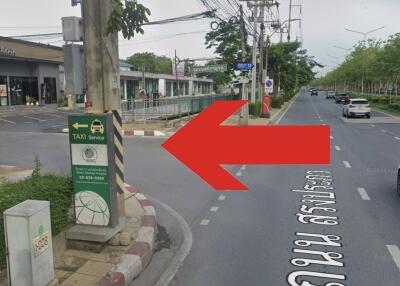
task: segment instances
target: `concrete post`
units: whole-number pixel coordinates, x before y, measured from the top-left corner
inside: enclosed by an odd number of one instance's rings
[[[87,109],[87,113],[102,113],[106,111],[116,110],[120,111],[121,107],[120,88],[119,62],[118,41],[118,32],[107,36],[107,25],[109,16],[111,12],[111,2],[107,0],[82,0],[82,11],[84,31],[84,43],[87,89],[86,95],[88,101],[92,102],[92,107]]]
[[[121,114],[120,79],[119,62],[118,33],[116,32],[107,36],[107,26],[109,17],[111,13],[111,1],[107,0],[81,0],[84,35],[84,44],[86,83],[87,87],[86,96],[87,100],[93,106],[86,108],[87,113],[99,114],[115,110]],[[118,207],[120,216],[125,216],[125,209],[124,194],[118,195]]]

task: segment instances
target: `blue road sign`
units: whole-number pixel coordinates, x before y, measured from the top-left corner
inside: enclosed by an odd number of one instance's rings
[[[250,63],[236,63],[234,68],[236,69],[234,70],[245,71],[251,71],[254,67],[254,65]]]

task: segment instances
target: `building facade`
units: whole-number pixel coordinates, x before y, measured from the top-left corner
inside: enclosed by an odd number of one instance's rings
[[[63,69],[64,57],[62,48],[4,37],[0,37],[0,106],[4,106],[34,104],[55,104],[62,95],[63,85]]]
[[[121,68],[120,73],[120,92],[122,100],[129,100],[137,98],[140,89],[144,89],[147,94],[151,95],[154,93],[158,93],[160,97],[171,97],[180,95],[181,96],[188,96],[212,94],[213,92],[213,80],[204,78],[184,77],[178,77],[178,79],[173,75],[146,73],[148,72],[143,73],[139,71],[131,71],[126,68]]]

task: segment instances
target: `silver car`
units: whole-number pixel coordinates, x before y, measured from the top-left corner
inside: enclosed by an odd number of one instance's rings
[[[343,109],[343,116],[347,118],[354,117],[363,117],[370,118],[371,116],[371,109],[368,100],[362,98],[358,98],[356,99],[351,99],[344,104]]]

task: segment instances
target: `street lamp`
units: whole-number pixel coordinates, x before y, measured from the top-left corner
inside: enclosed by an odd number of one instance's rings
[[[364,32],[350,29],[346,28],[344,29],[347,31],[363,35],[363,42],[364,46],[366,44],[367,36],[370,34],[385,28],[387,26],[383,26],[369,31],[368,32]],[[365,68],[365,57],[363,57],[363,65],[362,80],[361,84],[362,84],[361,89],[361,93],[363,96],[364,92],[364,86]]]

